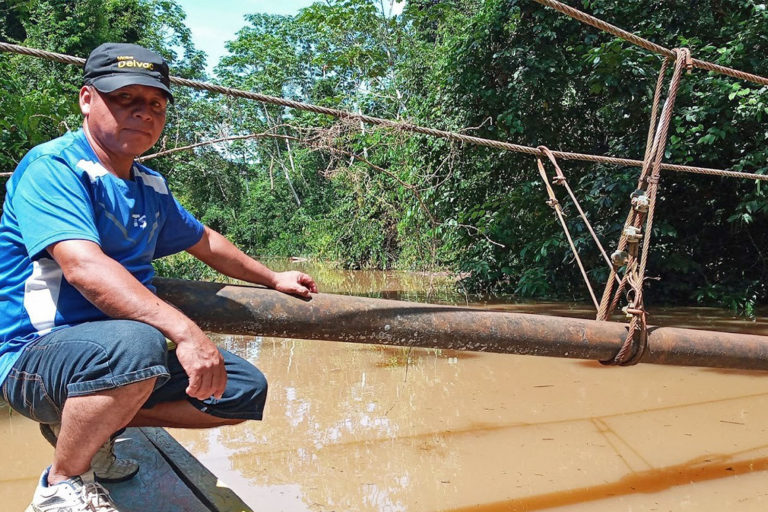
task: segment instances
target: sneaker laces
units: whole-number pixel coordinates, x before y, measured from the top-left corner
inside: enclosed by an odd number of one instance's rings
[[[117,512],[111,499],[109,492],[102,486],[95,482],[89,482],[83,484],[80,490],[80,497],[91,512]]]
[[[115,441],[113,437],[110,437],[107,442],[102,445],[97,451],[97,455],[101,455],[107,458],[110,463],[113,463],[117,458],[114,452],[114,443]]]

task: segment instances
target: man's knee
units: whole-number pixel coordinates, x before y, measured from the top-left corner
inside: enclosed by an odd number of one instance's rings
[[[250,363],[238,357],[226,352],[221,352],[225,358],[228,375],[227,388],[221,400],[206,401],[199,404],[201,410],[217,417],[241,421],[246,420],[262,420],[268,389],[268,381],[262,372]]]
[[[241,421],[249,419],[260,420],[262,416],[268,389],[267,379],[258,368],[246,360],[227,351],[219,349],[224,359],[227,375],[227,386],[221,399],[200,400],[187,396],[185,391],[190,382],[174,351],[168,354],[168,366],[171,372],[171,378],[156,389],[144,405],[147,410],[161,403],[185,400],[202,412],[224,419]]]
[[[255,371],[252,375],[251,385],[245,395],[248,399],[248,403],[252,406],[252,412],[256,414],[260,417],[263,411],[266,400],[268,388],[268,383],[263,373],[259,370],[254,368]]]

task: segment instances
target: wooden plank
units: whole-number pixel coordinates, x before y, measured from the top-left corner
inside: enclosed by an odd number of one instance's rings
[[[178,511],[199,512],[211,512],[210,508],[200,500],[184,481],[179,478],[174,469],[140,429],[130,428],[115,443],[116,454],[122,458],[131,458],[140,462],[140,470],[134,478],[125,482],[110,484],[105,484],[121,512],[145,512],[151,510],[155,512],[174,512]]]
[[[134,478],[126,482],[105,485],[108,489],[121,512],[145,512],[150,510],[154,512],[252,512],[233,491],[225,486],[162,428],[129,428],[118,440],[115,445],[116,454],[123,458],[132,458],[140,463],[141,469]]]
[[[216,512],[254,512],[251,508],[240,499],[227,485],[222,482],[162,428],[141,428],[148,439],[164,456],[176,472],[178,477],[186,482],[199,498],[208,505],[210,509]]]

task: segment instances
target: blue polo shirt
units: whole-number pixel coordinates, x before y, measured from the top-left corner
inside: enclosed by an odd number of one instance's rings
[[[108,318],[64,279],[61,269],[45,249],[52,244],[65,240],[88,240],[98,244],[105,253],[120,263],[137,279],[154,292],[151,282],[154,273],[151,260],[187,249],[201,239],[204,227],[174,199],[162,175],[139,164],[133,164],[131,180],[123,180],[108,172],[99,162],[81,129],[34,148],[24,157],[7,183],[7,192],[0,222],[0,385],[4,381],[25,345],[56,328]]]

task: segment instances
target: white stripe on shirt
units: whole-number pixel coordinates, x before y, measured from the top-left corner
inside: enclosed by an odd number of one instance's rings
[[[33,327],[41,334],[45,334],[53,328],[57,309],[57,304],[63,276],[61,268],[56,261],[48,258],[42,258],[33,262],[32,273],[25,283],[25,289],[23,303]]]

